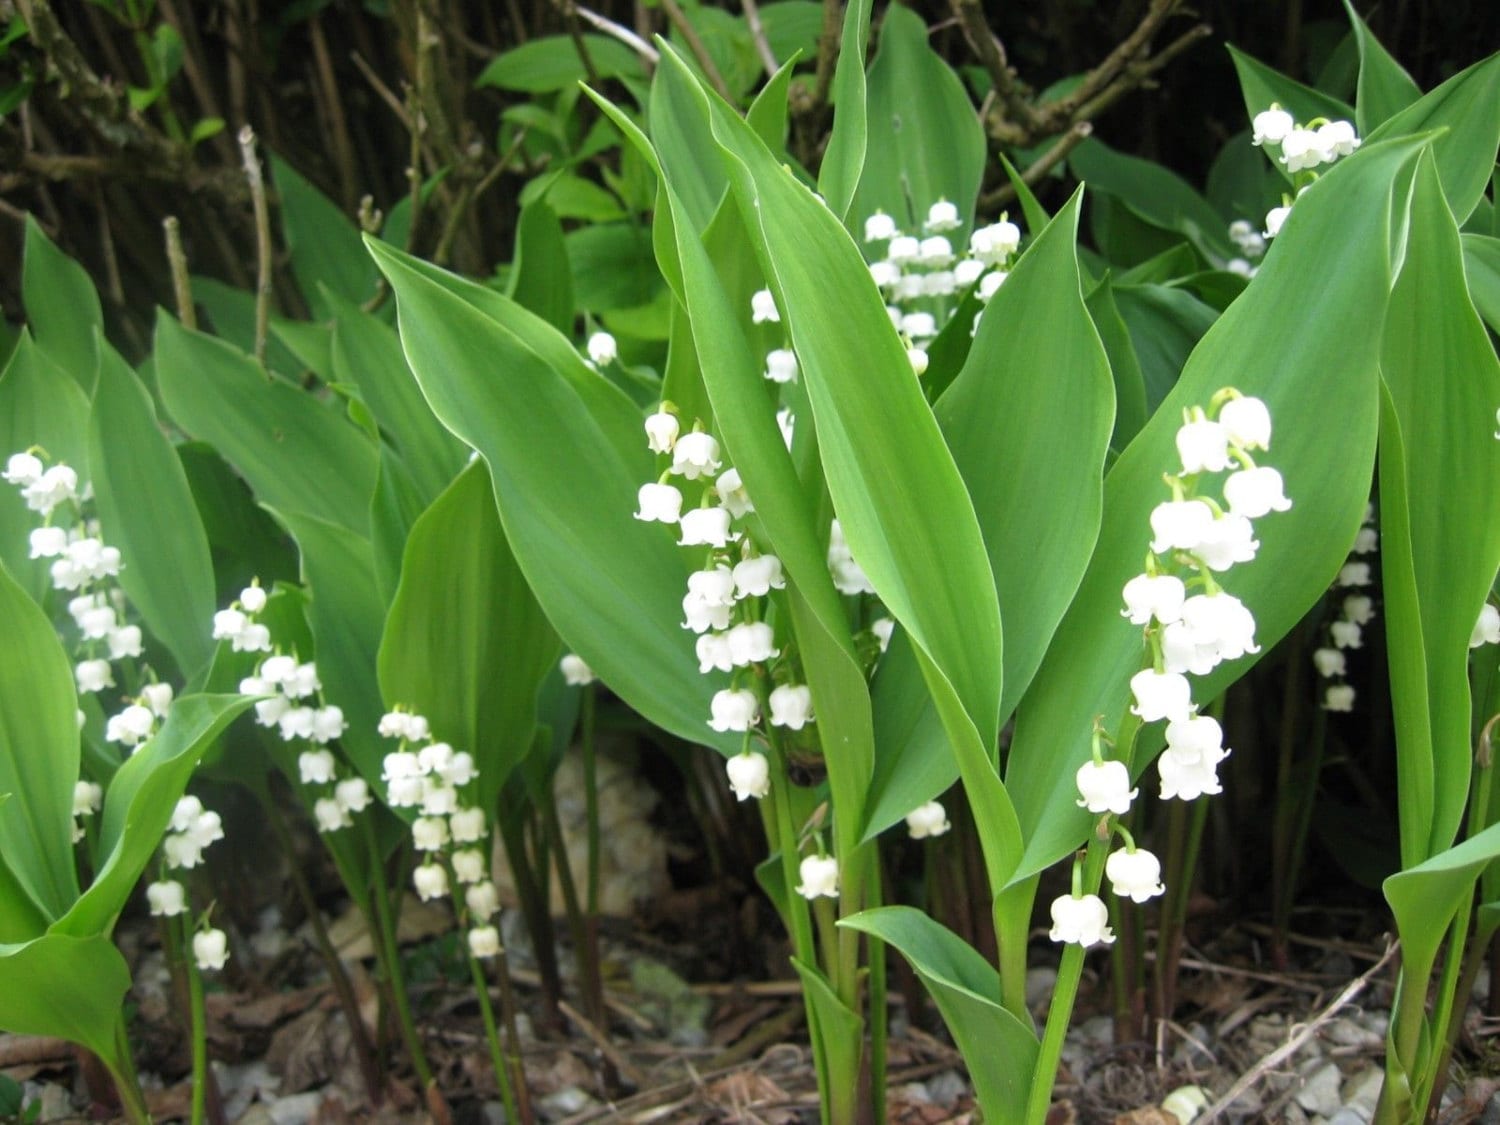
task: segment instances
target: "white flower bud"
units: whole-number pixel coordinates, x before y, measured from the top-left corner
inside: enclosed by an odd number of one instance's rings
[[[67,535],[65,529],[57,527],[41,527],[33,530],[29,535],[30,558],[53,558],[63,554],[67,546]]]
[[[451,858],[454,875],[461,884],[473,884],[487,878],[487,865],[484,854],[477,849],[469,848],[454,852]]]
[[[487,925],[474,928],[469,931],[467,937],[469,949],[474,958],[483,959],[498,956],[502,951],[497,928],[491,925]]]
[[[413,871],[413,879],[414,887],[420,899],[424,901],[429,901],[443,897],[448,893],[449,885],[447,871],[440,863],[428,863],[416,867]]]
[[[1087,809],[1091,814],[1113,813],[1117,815],[1126,815],[1132,802],[1139,790],[1131,788],[1128,768],[1124,762],[1114,760],[1098,762],[1091,759],[1076,771],[1075,782],[1081,796],[1076,804]]]
[[[752,294],[752,321],[757,324],[767,322],[780,323],[781,317],[773,296],[768,289],[762,289]]]
[[[773,383],[786,384],[798,382],[799,364],[795,353],[788,349],[775,349],[767,354],[764,377]]]
[[[1339,712],[1352,712],[1356,693],[1353,686],[1346,684],[1333,684],[1326,687],[1322,708],[1328,711]]]
[[[590,335],[586,344],[586,349],[592,362],[601,366],[611,364],[617,359],[618,351],[616,339],[609,332],[599,331]]]
[[[326,784],[334,780],[336,772],[336,763],[332,751],[325,750],[305,751],[298,756],[298,764],[300,781],[302,785]]]
[[[1476,648],[1484,644],[1493,644],[1500,643],[1500,610],[1493,604],[1487,602],[1481,609],[1472,631],[1469,643],[1470,648]]]
[[[493,881],[486,879],[471,884],[466,887],[464,893],[465,904],[472,918],[480,920],[486,920],[493,916],[499,909],[498,891]]]
[[[945,199],[941,199],[930,206],[924,229],[930,232],[936,233],[955,229],[962,225],[958,210],[955,204]]]
[[[265,589],[257,585],[253,585],[242,589],[239,598],[240,605],[246,613],[256,614],[262,611],[267,603],[267,593]]]
[[[674,414],[664,411],[659,411],[647,417],[644,426],[648,439],[648,446],[652,453],[663,454],[672,452],[680,432],[680,422]]]
[[[885,241],[897,236],[898,232],[893,217],[880,210],[865,220],[864,229],[864,238],[865,242]]]
[[[224,931],[216,928],[196,932],[192,939],[192,947],[197,967],[201,971],[217,971],[223,968],[229,957],[227,937]]]
[[[638,491],[638,511],[634,513],[636,519],[674,524],[679,521],[682,504],[682,496],[679,490],[670,484],[647,483],[642,485]]]
[[[150,915],[169,917],[186,913],[187,907],[184,885],[174,880],[162,880],[150,884],[145,888]]]
[[[1193,710],[1190,687],[1185,677],[1179,673],[1165,672],[1158,674],[1152,669],[1145,669],[1132,676],[1130,683],[1134,700],[1131,710],[1144,724],[1164,719],[1174,720],[1187,718]]]
[[[753,691],[741,689],[725,689],[715,693],[711,701],[711,718],[708,723],[716,732],[747,731],[759,717],[759,702]]]

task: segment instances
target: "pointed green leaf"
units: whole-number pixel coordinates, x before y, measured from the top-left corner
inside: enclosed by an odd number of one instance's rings
[[[558,640],[526,582],[503,534],[485,464],[477,462],[469,466],[414,524],[407,544],[399,586],[382,634],[378,663],[381,691],[387,707],[403,704],[430,719],[435,736],[473,754],[479,770],[480,808],[493,809],[509,772],[532,747],[538,689],[560,655]]]
[[[1297,122],[1306,123],[1317,118],[1354,120],[1353,107],[1342,101],[1296,81],[1229,45],[1228,49],[1237,72],[1248,120],[1252,119],[1275,103],[1292,114]]]
[[[828,1112],[829,1102],[841,1098],[849,1102],[856,1097],[852,1088],[859,1080],[861,1072],[860,1061],[864,1037],[864,1019],[844,1004],[821,971],[793,957],[790,962],[801,980],[815,1051],[819,1056],[822,1077],[820,1084],[826,1120],[834,1116]]]
[[[475,81],[476,88],[491,86],[527,93],[548,93],[567,89],[590,77],[571,36],[555,35],[535,39],[501,53],[488,64]],[[602,35],[586,34],[581,36],[599,81],[613,77],[646,78],[646,69],[640,57],[624,44]]]
[[[323,286],[354,303],[368,302],[376,290],[377,272],[363,252],[358,228],[342,210],[281,158],[272,153],[270,162],[278,198],[282,232],[290,254],[291,268],[300,289],[318,320],[327,320],[334,314],[323,299]]]
[[[101,338],[99,377],[90,420],[90,466],[104,539],[121,550],[123,565],[118,581],[151,632],[167,646],[185,679],[191,678],[209,662],[214,647],[210,625],[216,607],[213,570],[207,538],[177,453],[161,430],[150,395],[119,355]]]
[[[1091,192],[1107,193],[1115,197],[1135,215],[1153,226],[1182,234],[1210,261],[1222,261],[1236,254],[1227,236],[1227,224],[1221,215],[1183,179],[1158,163],[1112,150],[1101,141],[1091,138],[1078,146],[1068,157],[1069,165],[1075,175],[1086,183]]]
[[[560,221],[543,197],[533,201],[522,208],[517,225],[514,256],[507,295],[560,331],[571,332],[574,314],[571,274]]]
[[[96,935],[77,937],[61,934],[50,934],[19,945],[0,945],[0,1029],[17,1034],[57,1037],[81,1045],[118,1067],[120,1046],[115,1033],[131,981],[130,973],[123,957],[107,937]]]
[[[1458,831],[1469,792],[1470,744],[1469,634],[1500,567],[1500,526],[1491,516],[1500,504],[1500,456],[1494,436],[1496,403],[1500,401],[1500,367],[1488,334],[1468,298],[1459,233],[1442,194],[1435,160],[1426,158],[1420,163],[1411,202],[1407,250],[1387,314],[1381,368],[1391,411],[1382,417],[1381,502],[1392,700],[1396,716],[1403,864],[1410,866],[1450,845]]]
[[[49,240],[34,218],[28,215],[26,221],[24,260],[21,282],[28,323],[35,342],[87,393],[92,393],[98,361],[94,332],[103,330],[103,317],[97,293],[85,270]]]
[[[1358,14],[1350,0],[1345,0],[1345,8],[1350,20],[1358,48],[1360,64],[1356,102],[1356,125],[1358,134],[1365,138],[1380,124],[1421,97],[1420,89],[1408,73],[1381,44]]]
[[[1463,234],[1462,239],[1466,272],[1469,282],[1470,297],[1491,330],[1500,333],[1500,238],[1474,234]]]
[[[25,885],[32,900],[54,918],[62,916],[78,894],[72,842],[72,791],[79,774],[79,742],[72,666],[51,621],[0,565],[0,620],[5,623],[6,645],[0,656],[0,794],[11,795],[0,807],[0,849],[15,876]]]
[[[839,51],[831,87],[831,100],[835,107],[833,125],[819,170],[818,190],[836,216],[846,221],[864,167],[868,145],[868,114],[865,60],[870,28],[871,0],[852,0],[845,6]]]
[[[1145,386],[1141,367],[1128,330],[1115,302],[1112,279],[1107,274],[1088,295],[1086,303],[1109,359],[1113,381],[1116,404],[1116,418],[1109,446],[1118,453],[1125,448],[1144,424],[1148,416]]]

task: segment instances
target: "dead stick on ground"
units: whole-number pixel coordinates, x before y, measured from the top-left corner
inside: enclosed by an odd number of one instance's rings
[[[1246,1091],[1268,1073],[1297,1052],[1318,1030],[1358,996],[1393,957],[1400,944],[1392,939],[1379,961],[1353,981],[1335,998],[1333,1002],[1302,1028],[1284,1044],[1262,1058],[1234,1084],[1228,1092],[1196,1119],[1197,1125],[1205,1125],[1217,1119]]]

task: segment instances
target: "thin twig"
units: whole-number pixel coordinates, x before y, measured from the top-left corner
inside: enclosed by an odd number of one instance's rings
[[[622,1080],[636,1089],[643,1089],[646,1083],[644,1076],[612,1042],[604,1031],[566,1001],[559,1001],[559,1008],[563,1015],[588,1038],[608,1061]]]
[[[168,215],[163,221],[167,257],[173,286],[174,298],[180,323],[191,331],[197,329],[196,312],[191,291],[189,268],[181,237],[180,224],[175,215]]]
[[[1036,109],[1027,98],[1009,65],[1003,46],[988,25],[982,5],[976,0],[952,0],[952,8],[965,36],[991,79],[994,91],[1005,107],[1009,123],[1028,136],[1034,133],[1039,125]]]
[[[257,273],[255,319],[254,355],[258,363],[264,368],[269,322],[270,303],[272,292],[272,248],[269,212],[262,170],[255,152],[256,137],[252,128],[247,123],[239,132],[238,139],[243,161],[244,170],[253,201],[257,248]]]
[[[1053,145],[1036,161],[1022,173],[1022,181],[1029,187],[1034,187],[1059,164],[1075,148],[1092,134],[1093,128],[1090,122],[1081,120],[1055,141]],[[1018,194],[1014,186],[1008,180],[982,198],[981,203],[984,207],[989,208],[1014,201]]]
[[[1150,77],[1162,69],[1177,56],[1212,34],[1211,25],[1199,24],[1186,32],[1167,47],[1150,58],[1130,65],[1118,79],[1096,97],[1079,108],[1076,115],[1081,118],[1093,118],[1127,94],[1144,85]]]
[[[346,209],[350,209],[356,198],[356,175],[355,158],[346,115],[334,71],[325,33],[319,16],[314,16],[307,24],[314,57],[314,68],[327,110],[330,134],[340,181],[341,199]]]
[[[768,78],[773,77],[779,68],[775,55],[771,48],[765,32],[756,0],[741,0],[747,25],[757,52],[765,69]]]
[[[630,29],[600,14],[580,5],[575,5],[574,10],[578,16],[598,30],[631,48],[652,68],[659,64],[660,55],[656,48]]]
[[[379,77],[358,52],[350,52],[351,60],[381,99],[397,115],[405,129],[413,130],[412,120],[404,104]]]
[[[1352,1002],[1384,968],[1399,948],[1399,942],[1390,940],[1381,959],[1353,981],[1322,1011],[1312,1020],[1301,1028],[1282,1045],[1261,1058],[1232,1086],[1228,1092],[1196,1119],[1197,1125],[1208,1125],[1225,1113],[1234,1102],[1268,1073],[1292,1056],[1341,1010]]]
[[[598,71],[586,42],[583,37],[579,22],[579,16],[573,4],[567,0],[553,0],[563,15],[575,51],[584,67],[587,84],[592,87],[598,87],[600,79]]]
[[[1082,106],[1090,102],[1126,70],[1128,64],[1136,61],[1148,49],[1151,39],[1164,22],[1182,5],[1183,0],[1153,0],[1138,25],[1109,55],[1085,75],[1078,85],[1064,97],[1040,108],[1038,116],[1043,126],[1053,130],[1058,123],[1074,120]]]
[[[661,0],[661,6],[674,26],[682,36],[691,53],[711,85],[727,101],[734,102],[734,98],[701,38],[684,13],[677,0]]]

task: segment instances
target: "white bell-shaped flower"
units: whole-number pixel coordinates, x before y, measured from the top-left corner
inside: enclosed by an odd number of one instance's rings
[[[1283,139],[1281,143],[1282,151],[1281,162],[1289,173],[1315,168],[1324,161],[1324,150],[1315,131],[1295,127]]]
[[[1187,718],[1193,711],[1190,686],[1183,675],[1170,672],[1158,673],[1148,667],[1135,674],[1130,681],[1134,702],[1130,710],[1144,723]]]
[[[1334,684],[1328,686],[1325,690],[1322,706],[1324,710],[1336,712],[1352,712],[1356,694],[1355,689],[1352,685],[1344,684]]]
[[[1354,561],[1345,563],[1337,575],[1336,584],[1342,587],[1360,587],[1370,585],[1372,581],[1370,564],[1363,562]]]
[[[1161,881],[1161,865],[1159,860],[1151,851],[1123,847],[1110,854],[1106,861],[1105,873],[1111,884],[1111,889],[1116,896],[1141,903],[1164,893],[1165,888]]]
[[[416,867],[413,871],[413,879],[414,887],[420,899],[429,901],[447,896],[449,885],[447,870],[440,863],[427,863]]]
[[[352,814],[361,812],[368,807],[372,799],[368,784],[363,778],[355,777],[337,782],[335,786],[335,798],[346,811]]]
[[[989,265],[999,265],[1018,249],[1021,236],[1020,229],[1013,223],[1003,220],[994,224],[975,230],[970,239],[970,251],[975,258]]]
[[[731,731],[748,731],[759,717],[759,702],[754,692],[746,689],[724,689],[715,693],[711,700],[711,718],[708,724],[716,731],[723,733]]]
[[[770,791],[769,763],[764,755],[748,751],[726,759],[726,771],[731,788],[739,801],[764,798]]]
[[[1154,537],[1150,545],[1152,551],[1158,554],[1173,550],[1195,551],[1206,537],[1212,534],[1212,526],[1215,521],[1213,509],[1202,500],[1163,501],[1152,510],[1150,521]]]
[[[314,803],[314,818],[320,833],[334,832],[353,825],[353,820],[344,807],[334,798],[318,798]]]
[[[752,296],[752,321],[757,324],[767,322],[780,323],[781,317],[773,296],[767,288],[755,292]]]
[[[782,384],[796,383],[798,379],[799,367],[795,352],[789,349],[775,349],[767,354],[764,377],[773,383]]]
[[[53,558],[63,554],[67,546],[67,534],[64,528],[56,527],[41,527],[32,530],[29,536],[30,559]]]
[[[1184,584],[1177,576],[1140,574],[1127,582],[1122,593],[1126,608],[1121,612],[1132,624],[1145,626],[1153,619],[1163,624],[1169,624],[1180,619],[1186,592]]]
[[[1338,620],[1330,623],[1330,635],[1336,647],[1341,649],[1362,648],[1362,627],[1355,622]]]
[[[79,662],[75,667],[75,679],[78,692],[82,694],[99,692],[114,685],[112,671],[108,661],[101,659],[90,659]]]
[[[1376,528],[1365,526],[1360,529],[1356,536],[1355,541],[1351,549],[1351,553],[1360,554],[1368,554],[1378,549],[1379,543],[1379,534]]]
[[[586,349],[592,362],[599,366],[605,366],[614,362],[618,355],[618,346],[615,337],[608,332],[598,331],[589,336],[586,345]]]
[[[916,376],[920,377],[926,373],[930,363],[929,353],[925,349],[918,347],[909,347],[907,351],[907,357]]]
[[[473,843],[483,839],[486,833],[486,818],[483,808],[459,808],[449,816],[450,837],[455,844]]]
[[[1232,444],[1243,449],[1264,451],[1268,449],[1271,438],[1272,424],[1268,408],[1260,398],[1242,395],[1225,402],[1220,409],[1217,421],[1228,431]]]
[[[1121,816],[1128,812],[1132,801],[1138,794],[1138,789],[1131,789],[1128,769],[1124,762],[1113,760],[1100,762],[1091,759],[1079,768],[1074,778],[1081,796],[1076,804],[1094,814],[1114,813]]]
[[[771,589],[784,589],[785,581],[781,560],[776,555],[764,554],[745,559],[735,565],[732,571],[736,598],[767,595]]]
[[[721,465],[719,458],[719,443],[712,435],[701,431],[694,431],[678,438],[672,448],[673,459],[671,472],[692,481],[704,476],[711,477],[719,472]]]
[[[920,241],[916,237],[901,235],[897,235],[891,239],[887,249],[887,260],[898,265],[903,265],[917,261],[920,255]]]
[[[1226,571],[1236,564],[1253,560],[1260,544],[1254,537],[1252,524],[1245,516],[1232,514],[1225,514],[1209,524],[1195,551],[1209,568],[1216,572]]]
[[[1344,597],[1342,604],[1343,615],[1346,619],[1364,626],[1374,619],[1375,615],[1372,598],[1367,595],[1354,594]]]
[[[485,879],[466,886],[464,892],[464,900],[471,917],[482,920],[487,920],[499,910],[499,899],[498,890],[493,881]]]
[[[192,940],[192,948],[197,968],[201,971],[217,971],[222,969],[227,962],[229,955],[227,936],[223,930],[211,928],[194,933]]]
[[[138,704],[129,705],[120,713],[109,718],[106,723],[106,741],[118,742],[127,747],[133,747],[150,736],[155,726],[156,717],[149,708]]]
[[[754,506],[744,486],[738,469],[730,468],[718,476],[714,485],[715,492],[719,497],[721,505],[729,512],[732,518],[740,518],[754,510]]]
[[[74,786],[72,811],[74,816],[83,816],[98,812],[102,808],[103,788],[98,784],[81,778]]]
[[[1260,518],[1272,511],[1288,511],[1292,505],[1290,500],[1285,497],[1283,479],[1276,469],[1269,467],[1257,467],[1235,471],[1225,481],[1224,496],[1231,513],[1251,519]]]
[[[146,889],[149,912],[152,916],[162,916],[169,917],[186,913],[188,909],[184,884],[174,880],[163,880],[150,883]]]
[[[436,816],[419,816],[412,823],[411,827],[414,846],[420,851],[429,852],[439,851],[449,843],[447,820]]]
[[[78,477],[75,471],[67,465],[56,465],[45,470],[34,480],[23,488],[22,494],[29,509],[38,512],[46,518],[60,504],[77,498]]]
[[[1341,677],[1347,674],[1347,659],[1345,653],[1336,647],[1320,647],[1314,651],[1312,656],[1314,664],[1320,676],[1326,678]]]
[[[866,219],[864,225],[864,240],[868,242],[885,241],[897,236],[899,232],[892,216],[882,211],[877,211]]]
[[[636,519],[674,524],[679,521],[683,499],[680,491],[674,485],[653,482],[644,484],[638,489],[638,510],[633,514]]]
[[[1200,758],[1210,758],[1216,762],[1226,756],[1228,752],[1223,748],[1223,731],[1217,720],[1207,715],[1195,715],[1169,722],[1165,731],[1167,750],[1186,760],[1196,760]]]
[[[936,336],[938,332],[938,327],[935,317],[929,312],[915,312],[904,315],[902,319],[901,330],[914,341],[926,340]]]
[[[648,440],[648,446],[652,453],[663,454],[672,452],[680,432],[680,422],[674,414],[664,411],[657,411],[646,418],[644,427]]]
[[[267,592],[260,585],[252,585],[242,589],[238,600],[245,612],[252,614],[258,613],[265,608],[268,600]]]
[[[903,275],[900,266],[886,259],[870,263],[869,270],[872,279],[881,290],[890,290],[901,282]]]
[[[24,452],[11,455],[8,459],[6,468],[0,476],[8,483],[23,488],[36,482],[44,471],[44,463],[33,454]]]
[[[803,684],[782,684],[773,689],[768,698],[770,710],[770,723],[774,726],[795,730],[799,730],[814,721],[810,688]]]
[[[333,752],[323,749],[302,752],[298,758],[298,764],[300,781],[302,785],[326,784],[334,780],[336,772],[336,764]]]
[[[1232,660],[1260,651],[1254,639],[1255,623],[1253,615],[1238,598],[1221,591],[1210,595],[1196,595],[1186,600],[1183,607],[1183,622],[1193,633],[1196,643],[1213,647],[1220,660]]]
[[[485,959],[498,956],[502,951],[498,929],[493,924],[471,928],[466,936],[470,954],[477,959]]]
[[[951,824],[941,803],[935,799],[927,802],[908,813],[904,818],[911,839],[933,838],[947,833],[951,828]]]
[[[1346,120],[1334,120],[1321,125],[1316,132],[1316,142],[1320,150],[1322,162],[1330,163],[1340,157],[1350,155],[1359,147],[1361,142],[1356,134],[1353,124]]]
[[[734,665],[733,656],[726,633],[704,632],[696,639],[695,652],[698,659],[700,674],[707,674],[713,671],[732,672]],[[728,616],[726,611],[725,620],[727,625]]]
[[[569,652],[560,659],[560,669],[564,677],[565,683],[570,686],[585,686],[595,681],[596,677],[589,665],[578,654]]]
[[[1078,944],[1086,948],[1099,943],[1110,944],[1116,939],[1108,923],[1108,907],[1098,896],[1092,894],[1076,896],[1070,894],[1057,897],[1051,904],[1052,927],[1049,933],[1050,939],[1057,942]]]
[[[690,591],[684,598],[682,603],[685,619],[681,626],[699,634],[704,634],[711,630],[726,630],[729,626],[732,611],[731,606],[718,603],[711,603]]]
[[[950,240],[939,233],[921,240],[919,245],[918,260],[921,265],[931,268],[940,268],[951,264],[955,258]]]
[[[488,874],[488,866],[483,852],[473,848],[466,848],[454,852],[451,857],[451,862],[454,876],[460,884],[468,885],[477,883],[486,878]]]
[[[678,541],[678,546],[708,546],[716,548],[723,548],[741,538],[739,533],[730,532],[731,514],[724,507],[694,508],[683,514],[679,521],[681,537]]]
[[[1469,648],[1476,648],[1484,644],[1493,644],[1500,643],[1500,611],[1494,604],[1486,602],[1482,607],[1472,631],[1469,643]]]
[[[940,199],[929,208],[927,217],[923,225],[925,230],[930,233],[940,233],[959,228],[961,221],[957,206],[946,199]]]
[[[1289,135],[1295,126],[1295,121],[1291,114],[1274,103],[1270,108],[1255,115],[1252,121],[1253,138],[1251,143],[1259,147],[1265,143],[1279,144]]]
[[[109,653],[109,660],[114,661],[141,657],[144,652],[142,631],[138,625],[126,625],[110,630],[105,637]]]
[[[727,637],[732,661],[735,667],[746,667],[752,664],[767,662],[780,654],[773,644],[774,635],[771,626],[763,622],[743,622],[733,626],[728,632]]]
[[[803,858],[799,866],[799,872],[801,881],[795,889],[798,894],[810,900],[820,897],[838,898],[838,865],[835,857],[811,855]]]
[[[1216,773],[1219,759],[1208,756],[1190,760],[1168,749],[1158,757],[1158,771],[1160,779],[1160,799],[1165,800],[1173,799],[1194,800],[1205,795],[1217,795],[1223,791]]]
[[[1219,472],[1228,467],[1229,432],[1218,423],[1204,418],[1182,424],[1176,435],[1176,445],[1185,474],[1194,474],[1202,472]]]

